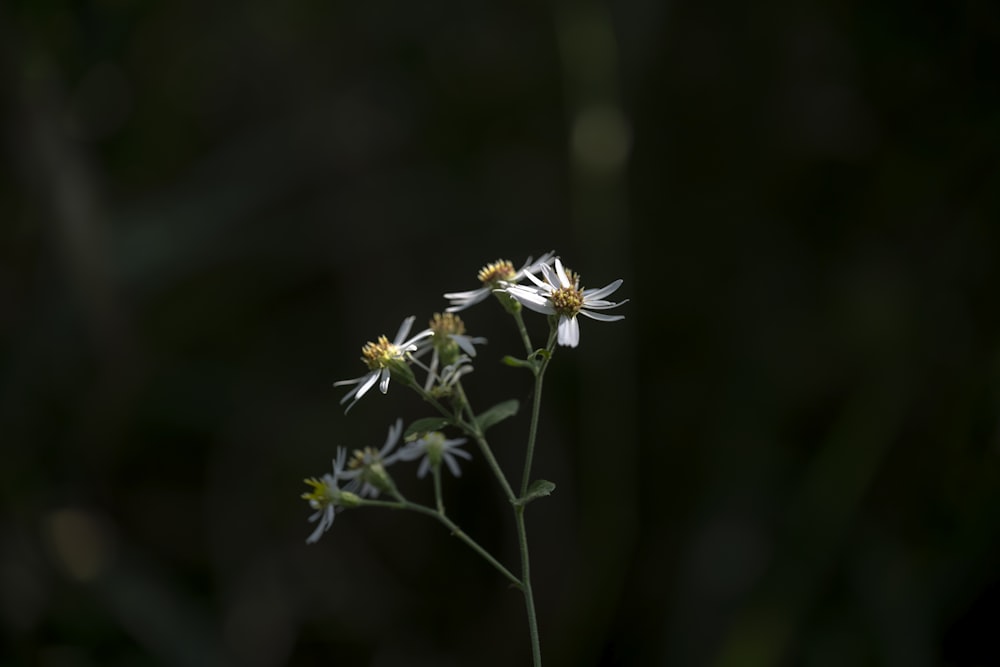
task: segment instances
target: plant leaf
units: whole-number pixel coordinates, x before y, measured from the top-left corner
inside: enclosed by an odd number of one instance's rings
[[[440,430],[450,424],[449,420],[442,417],[429,417],[418,419],[409,425],[404,434],[404,439],[414,435],[420,435],[428,432]]]
[[[538,498],[548,496],[554,491],[556,484],[547,480],[542,479],[532,482],[525,496],[518,500],[518,504],[522,506]]]
[[[484,432],[492,426],[516,414],[519,408],[519,402],[515,399],[511,399],[497,404],[487,410],[476,417],[476,421],[480,429]]]
[[[508,366],[534,369],[537,363],[533,359],[525,360],[514,357],[510,355],[507,355],[502,358],[502,363]]]

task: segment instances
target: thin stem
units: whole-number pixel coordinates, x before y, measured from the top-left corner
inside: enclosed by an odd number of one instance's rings
[[[551,329],[546,349],[548,353],[537,368],[535,372],[535,384],[534,388],[532,412],[524,467],[520,492],[522,498],[527,494],[530,478],[539,419],[544,375],[553,353],[557,337],[557,329],[554,325]]]
[[[417,503],[410,502],[398,494],[396,502],[365,499],[361,499],[360,506],[366,506],[408,510],[417,512],[433,518],[441,523],[455,536],[471,548],[506,578],[510,581],[513,586],[519,590],[525,590],[522,582],[480,545],[463,531],[453,522],[437,510]]]
[[[462,404],[463,409],[467,412],[469,421],[459,423],[460,427],[475,440],[480,450],[501,486],[509,502],[514,503],[516,498],[512,488],[496,459],[482,431],[476,422],[475,417],[460,380],[455,385],[458,391]]]
[[[533,666],[538,667],[542,665],[541,659],[540,642],[536,614],[530,577],[530,567],[526,529],[524,517],[525,505],[519,505],[514,508],[517,528],[522,570],[522,592],[524,596],[532,651]]]
[[[520,308],[515,310],[512,314],[516,322],[523,342],[525,347],[526,354],[529,358],[534,350],[522,316],[521,310]]]
[[[445,511],[443,501],[441,482],[440,465],[432,465],[432,470],[437,511],[443,516],[445,515]]]

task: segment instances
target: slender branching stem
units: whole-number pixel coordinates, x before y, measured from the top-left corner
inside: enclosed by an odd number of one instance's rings
[[[530,356],[534,351],[529,334],[528,333],[520,309],[516,309],[511,313],[516,323],[525,347],[526,355],[530,357]]]
[[[557,336],[557,329],[553,326],[550,333],[546,349],[547,353],[543,358],[541,362],[535,369],[535,381],[532,410],[525,460],[520,492],[522,500],[527,493],[529,486],[540,411],[544,375],[553,354]]]
[[[443,498],[441,482],[440,465],[434,465],[432,468],[436,505],[440,515],[445,516],[445,511],[443,502]]]
[[[524,596],[532,651],[533,667],[541,667],[541,658],[540,643],[537,620],[530,577],[530,567],[528,545],[524,515],[525,505],[519,505],[514,507],[516,521],[521,562],[521,577],[522,585],[521,589]]]
[[[516,588],[523,591],[524,587],[523,583],[484,548],[469,536],[451,520],[436,509],[406,500],[403,496],[397,495],[397,501],[388,501],[365,499],[360,500],[360,506],[407,510],[417,512],[433,518],[444,525],[450,533],[466,544],[491,565]]]

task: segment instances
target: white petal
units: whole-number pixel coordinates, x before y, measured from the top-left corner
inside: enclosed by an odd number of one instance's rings
[[[539,257],[537,261],[532,262],[532,258],[530,256],[523,267],[518,272],[518,276],[524,275],[528,273],[536,273],[541,265],[550,263],[552,258],[555,254],[554,251],[550,251]]]
[[[401,418],[397,418],[396,422],[392,425],[390,425],[386,440],[380,453],[383,457],[397,442],[402,432],[403,423]]]
[[[443,293],[443,297],[450,300],[463,300],[477,298],[485,298],[489,293],[489,288],[479,288],[479,289],[460,292]]]
[[[526,273],[525,275],[531,282],[547,291],[551,291],[552,287],[547,283],[541,280],[531,273]],[[546,268],[548,266],[542,265]]]
[[[402,323],[394,339],[393,343],[398,346],[405,340],[415,320],[415,316],[408,316]]]
[[[446,308],[446,312],[458,312],[484,300],[490,295],[490,288],[480,288],[480,289],[467,292],[451,293],[443,295],[450,300],[452,305]]]
[[[559,258],[555,258],[555,269],[561,285],[563,287],[570,287],[572,284],[565,272],[564,268]]]
[[[613,293],[622,285],[623,279],[619,279],[602,288],[583,290],[582,294],[586,301],[587,298],[600,299]]]
[[[560,319],[558,325],[558,343],[564,346],[577,347],[579,340],[579,326],[575,317],[568,317],[564,315]]]
[[[448,467],[452,473],[456,477],[461,477],[461,472],[457,463],[453,457],[452,457],[450,452],[444,452],[443,458]]]
[[[452,340],[465,352],[471,357],[476,357],[476,352],[471,339],[467,335],[451,335]]]
[[[418,478],[424,478],[429,470],[430,468],[430,462],[429,458],[425,457],[421,463],[418,469]]]
[[[541,271],[544,276],[546,281],[549,283],[550,289],[553,288],[559,284],[559,280],[557,274],[547,265],[544,264],[540,266]],[[561,266],[557,257],[556,259],[557,266]]]
[[[412,352],[416,350],[418,346],[415,344],[419,341],[433,335],[433,331],[431,329],[427,328],[418,333],[408,340],[402,342],[398,342],[395,344],[403,350],[403,351]]]
[[[454,447],[449,450],[450,454],[456,455],[466,459],[467,460],[472,460],[472,454],[464,450]]]
[[[584,300],[584,308],[600,309],[602,310],[607,309],[616,308],[629,302],[629,298],[619,302],[611,302],[603,300],[590,301]]]
[[[365,379],[363,383],[358,388],[356,394],[356,398],[360,399],[364,395],[375,385],[379,377],[379,371],[372,371]]]
[[[379,389],[381,393],[386,394],[388,389],[389,383],[391,376],[391,371],[387,368],[381,369],[381,379],[379,383]]]
[[[367,375],[356,378],[347,380],[337,381],[333,383],[333,387],[342,386],[352,384],[357,384],[361,382],[368,377]]]
[[[587,310],[580,310],[579,313],[592,319],[600,321],[609,322],[618,321],[624,319],[624,316],[620,315],[608,315],[597,313],[588,312]]]
[[[506,290],[507,292],[525,306],[534,311],[549,315],[554,314],[555,312],[547,298],[527,288],[511,287]]]

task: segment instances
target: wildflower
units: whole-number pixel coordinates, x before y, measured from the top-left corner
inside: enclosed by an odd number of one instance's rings
[[[396,489],[385,467],[395,462],[399,457],[398,451],[395,455],[389,454],[397,444],[403,431],[403,423],[401,418],[389,427],[386,440],[381,449],[377,450],[371,447],[355,450],[347,466],[348,470],[342,474],[341,478],[351,480],[346,489],[353,491],[357,490],[361,497],[376,497],[383,491],[391,493]]]
[[[431,338],[423,340],[414,356],[421,356],[428,348],[433,352],[429,366],[420,365],[427,373],[424,391],[431,391],[437,387],[448,393],[460,376],[473,370],[470,358],[476,356],[475,344],[485,344],[487,339],[480,337],[471,337],[465,334],[465,325],[457,315],[446,313],[435,313],[429,324],[429,328],[432,333]],[[439,368],[443,363],[445,367],[439,372]]]
[[[509,260],[498,260],[487,265],[480,270],[477,277],[484,287],[475,290],[447,293],[443,296],[452,304],[445,310],[450,313],[460,311],[484,300],[495,290],[510,284],[516,284],[526,276],[530,276],[539,271],[541,266],[546,266],[551,260],[554,253],[550,252],[543,254],[535,263],[530,256],[526,263],[517,271]]]
[[[318,525],[306,541],[310,544],[317,542],[322,535],[332,526],[338,508],[357,506],[360,500],[355,494],[347,490],[341,490],[338,485],[339,480],[343,478],[346,455],[344,448],[338,448],[336,456],[333,462],[333,474],[328,473],[323,475],[320,479],[312,478],[304,479],[305,483],[313,488],[311,492],[302,493],[301,498],[308,501],[311,508],[317,511],[308,518],[310,522],[318,522]]]
[[[380,336],[376,342],[368,342],[363,346],[361,359],[368,367],[370,372],[358,378],[335,382],[333,386],[356,385],[341,399],[340,404],[350,401],[345,413],[377,383],[382,394],[386,394],[393,371],[412,382],[412,374],[407,363],[411,353],[418,349],[417,342],[433,333],[428,329],[424,330],[412,337],[407,338],[416,317],[410,316],[403,321],[392,343],[384,336]]]
[[[421,438],[407,444],[399,453],[399,457],[404,460],[413,460],[422,456],[424,457],[418,469],[418,477],[423,478],[432,467],[436,469],[444,462],[455,477],[462,475],[455,456],[471,461],[472,455],[459,448],[468,440],[464,438],[454,439],[446,439],[441,432],[435,431],[424,434]]]
[[[620,278],[602,288],[581,290],[579,286],[579,275],[565,269],[559,258],[555,258],[555,270],[546,265],[541,266],[545,282],[528,273],[528,277],[536,286],[509,285],[504,290],[526,307],[537,312],[558,317],[558,344],[575,348],[579,342],[579,325],[575,317],[580,313],[595,320],[610,322],[625,319],[619,315],[607,315],[591,311],[614,308],[627,303],[629,299],[616,303],[603,299],[617,290],[623,282]]]

